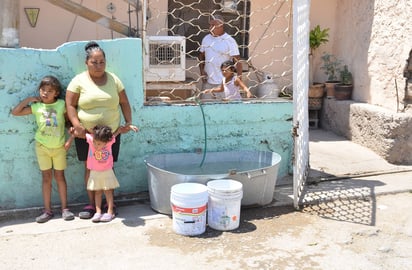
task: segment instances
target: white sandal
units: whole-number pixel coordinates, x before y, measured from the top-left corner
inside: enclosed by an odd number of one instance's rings
[[[95,213],[92,218],[91,221],[96,223],[101,221],[101,219],[103,215],[100,213]]]

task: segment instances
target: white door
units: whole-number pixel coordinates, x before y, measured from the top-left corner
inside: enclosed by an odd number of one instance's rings
[[[302,196],[303,188],[307,179],[309,166],[309,134],[308,111],[308,97],[309,75],[309,33],[310,23],[309,19],[310,11],[310,0],[295,0],[293,3],[293,99],[294,103],[293,132],[294,140],[293,173],[293,184],[294,206],[298,209]]]

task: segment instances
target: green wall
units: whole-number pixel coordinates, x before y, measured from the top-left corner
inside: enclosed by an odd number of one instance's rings
[[[15,105],[27,96],[37,95],[37,86],[42,77],[49,74],[58,77],[65,88],[74,75],[85,70],[85,59],[84,46],[86,42],[73,42],[64,44],[55,50],[44,50],[24,48],[14,49],[0,48],[0,202],[0,210],[4,210],[42,206],[41,183],[41,176],[34,151],[34,133],[36,126],[32,116],[14,117],[10,112]],[[200,106],[196,105],[143,106],[144,95],[142,77],[142,45],[140,39],[132,38],[98,41],[106,53],[108,70],[117,74],[124,83],[133,110],[133,123],[140,127],[140,132],[123,134],[119,160],[115,165],[115,171],[121,185],[116,191],[116,195],[136,193],[147,190],[147,173],[144,160],[148,155],[163,153],[192,152],[199,148],[204,150],[204,124]],[[293,145],[291,134],[293,105],[290,101],[280,99],[275,102],[262,102],[224,104],[212,103],[203,105],[207,134],[207,151],[246,150],[265,150],[277,152],[282,158],[278,177],[281,178],[291,171],[290,167]],[[79,203],[86,202],[86,194],[83,182],[84,165],[77,160],[74,146],[68,151],[68,167],[66,171],[69,203]],[[53,189],[53,204],[59,204],[56,185]]]

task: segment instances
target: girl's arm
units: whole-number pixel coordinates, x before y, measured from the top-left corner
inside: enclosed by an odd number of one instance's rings
[[[39,102],[41,101],[40,97],[28,97],[22,101],[12,109],[11,113],[15,116],[19,116],[28,115],[32,113],[32,110],[30,106],[29,105],[30,103]]]
[[[234,61],[237,73],[237,77],[241,80],[242,74],[243,69],[242,64],[240,61],[240,55],[235,55],[237,56],[231,56],[233,57],[233,61]]]
[[[115,137],[120,134],[124,132],[121,132],[121,131],[123,127],[124,126],[120,126],[113,134],[113,137]]]
[[[70,134],[70,135],[69,139],[65,142],[64,147],[66,151],[68,151],[75,137],[73,134]]]
[[[75,137],[74,134],[74,129],[71,125],[71,123],[68,118],[67,113],[64,113],[65,123],[65,125],[68,130],[69,135],[70,135],[68,140],[65,142],[64,147],[66,151],[69,149]]]
[[[240,78],[237,77],[235,81],[235,85],[236,85],[240,88],[247,93],[247,97],[250,98],[252,97],[252,95],[249,89]]]
[[[212,94],[216,92],[224,92],[224,90],[223,83],[218,87],[216,87],[211,89],[207,89],[202,92],[207,93],[208,93]]]

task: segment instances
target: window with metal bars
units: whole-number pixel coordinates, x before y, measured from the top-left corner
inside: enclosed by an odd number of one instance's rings
[[[193,57],[197,57],[199,47],[204,36],[209,33],[209,21],[210,15],[218,13],[223,16],[225,22],[225,31],[238,42],[241,58],[246,59],[248,58],[249,27],[250,1],[246,0],[222,1],[224,0],[200,1],[195,2],[192,0],[168,0],[168,29],[169,35],[186,36],[186,55]],[[228,9],[229,4],[226,2],[234,2]]]

